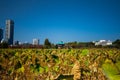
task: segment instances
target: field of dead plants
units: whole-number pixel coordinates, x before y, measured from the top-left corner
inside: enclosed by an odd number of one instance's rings
[[[100,48],[102,49],[0,49],[0,80],[52,80],[56,79],[73,80],[120,80],[120,50],[118,49],[104,49]],[[73,75],[74,76],[70,78],[69,75]],[[61,77],[60,75],[62,75],[62,79]],[[68,75],[67,76],[67,77],[64,76]]]

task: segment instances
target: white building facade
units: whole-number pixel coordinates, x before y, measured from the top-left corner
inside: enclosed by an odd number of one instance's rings
[[[112,41],[108,40],[101,40],[97,42],[95,42],[95,46],[100,45],[105,46],[112,45]]]
[[[39,39],[33,39],[33,45],[39,45]]]

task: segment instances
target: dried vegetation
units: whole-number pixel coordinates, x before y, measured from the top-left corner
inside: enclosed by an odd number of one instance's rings
[[[71,80],[119,80],[120,78],[120,50],[116,49],[50,49],[45,49],[41,50],[37,49],[14,49],[15,50],[9,49],[1,49],[0,52],[0,80],[52,80],[56,78],[56,79],[58,78],[57,76],[62,74],[65,80],[66,79],[70,77],[68,75],[73,75],[73,77]],[[64,75],[67,75],[68,77],[65,77]],[[71,79],[68,79],[69,80]]]

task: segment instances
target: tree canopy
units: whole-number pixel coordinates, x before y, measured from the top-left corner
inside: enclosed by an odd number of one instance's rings
[[[46,38],[44,42],[44,47],[46,48],[50,48],[51,46],[51,41],[50,43],[48,38]]]

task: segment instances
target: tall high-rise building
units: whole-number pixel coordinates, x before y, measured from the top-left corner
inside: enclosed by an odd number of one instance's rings
[[[3,30],[4,29],[0,28],[0,42],[1,44],[1,40],[3,39]]]
[[[6,20],[6,24],[5,35],[5,40],[9,43],[7,44],[11,45],[13,44],[14,34],[14,21],[12,20]]]

